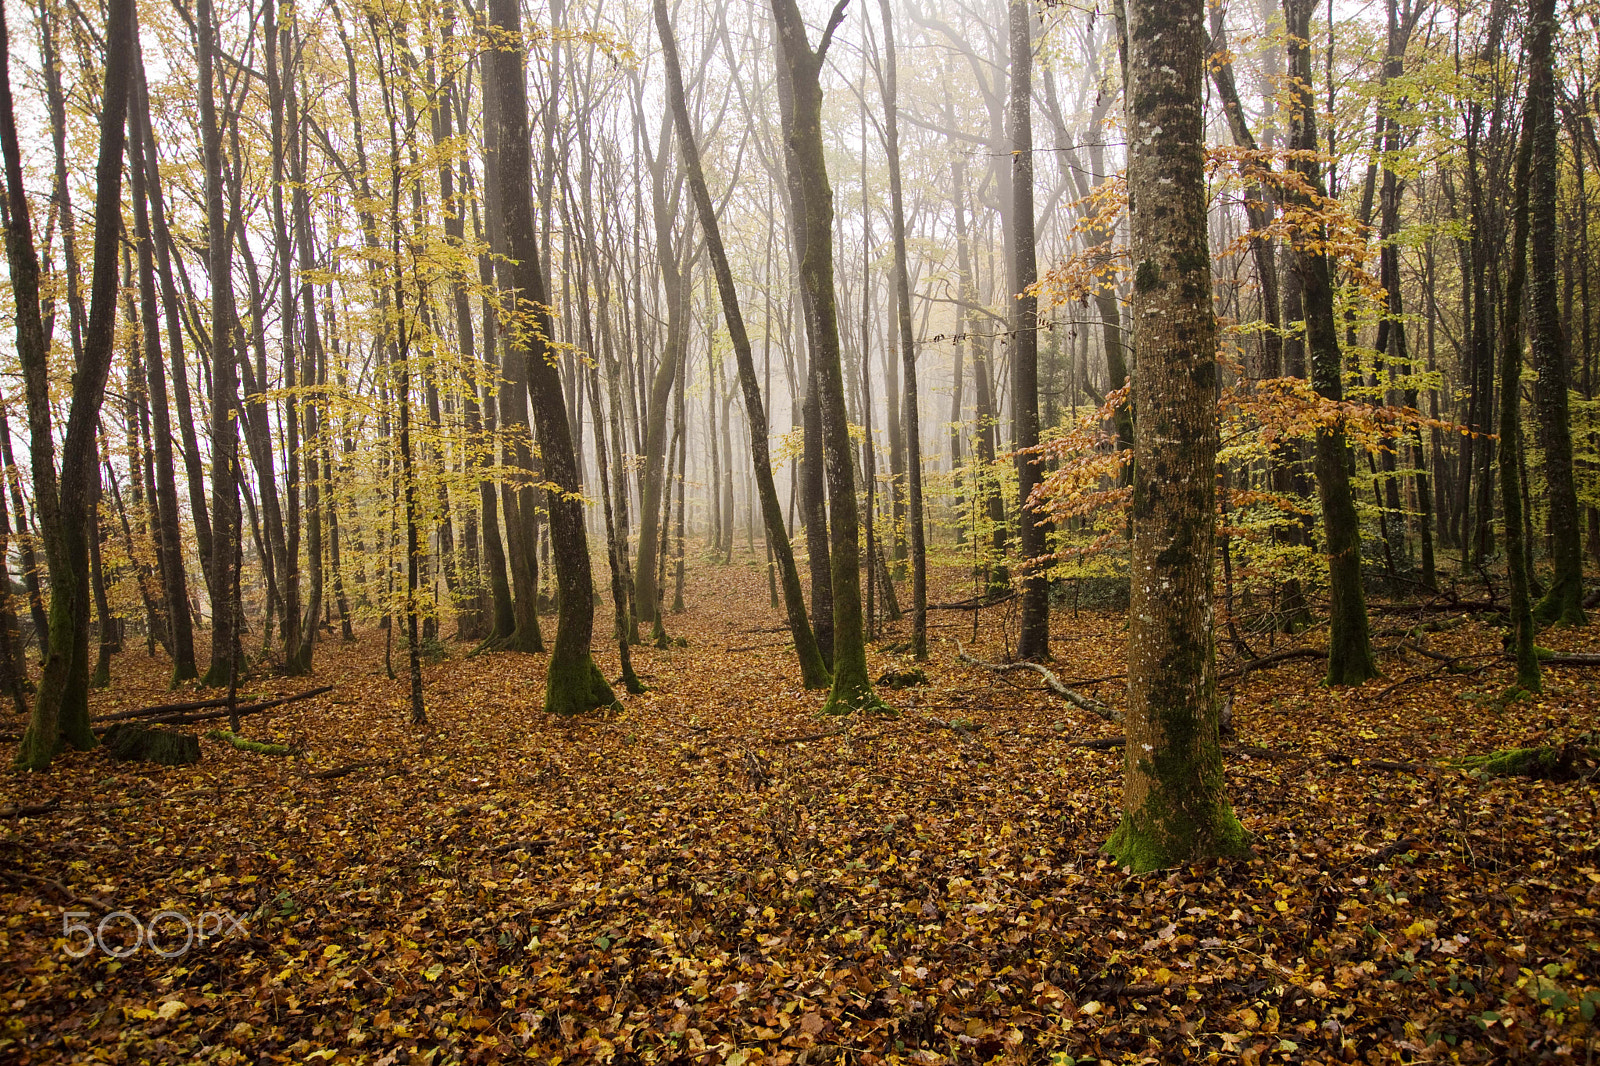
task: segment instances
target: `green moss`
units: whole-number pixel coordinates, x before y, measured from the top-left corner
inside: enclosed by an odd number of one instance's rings
[[[1160,267],[1152,260],[1145,260],[1139,264],[1136,272],[1135,285],[1135,290],[1141,293],[1150,292],[1160,287],[1162,282]]]
[[[1119,827],[1101,849],[1123,866],[1137,874],[1217,857],[1247,858],[1251,856],[1249,837],[1226,801],[1218,800],[1196,812],[1163,803],[1153,794],[1139,811],[1125,813]]]
[[[1587,755],[1590,760],[1595,756],[1594,749],[1584,749],[1575,743],[1561,747],[1543,746],[1528,748],[1512,748],[1463,759],[1462,766],[1479,779],[1508,776],[1519,776],[1547,780],[1564,780],[1575,775],[1581,757]]]
[[[544,709],[549,713],[566,717],[581,715],[600,709],[622,710],[621,704],[591,657],[586,652],[580,659],[563,664],[553,655],[547,673]]]
[[[206,734],[207,738],[227,742],[237,749],[266,755],[287,756],[293,753],[293,749],[287,745],[262,742],[249,739],[225,729],[215,729]]]

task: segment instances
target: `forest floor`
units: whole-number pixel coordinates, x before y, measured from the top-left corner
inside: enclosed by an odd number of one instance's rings
[[[1236,735],[1225,740],[1228,787],[1256,857],[1130,878],[1097,852],[1118,818],[1122,753],[1102,743],[1120,730],[1045,693],[1029,672],[1002,677],[958,662],[956,640],[981,658],[1002,659],[1007,606],[971,611],[933,612],[930,684],[882,693],[901,715],[819,720],[820,694],[801,692],[761,567],[744,557],[731,566],[699,565],[670,629],[687,647],[634,652],[650,691],[617,714],[567,721],[541,714],[542,656],[453,654],[425,670],[429,725],[408,726],[404,685],[384,676],[382,634],[319,646],[315,678],[252,680],[246,694],[285,694],[328,683],[333,692],[245,720],[244,733],[304,749],[293,758],[254,754],[205,738],[199,765],[169,768],[114,762],[103,750],[65,755],[47,775],[0,771],[0,1062],[447,1062],[514,1060],[757,1064],[1003,1062],[1593,1061],[1600,987],[1600,833],[1595,782],[1472,777],[1457,760],[1504,747],[1561,742],[1597,727],[1596,670],[1547,668],[1545,695],[1499,708],[1492,700],[1511,680],[1496,631],[1474,623],[1412,639],[1478,673],[1453,675],[1439,659],[1385,653],[1384,677],[1354,690],[1324,689],[1316,660],[1290,660],[1230,681]],[[1122,615],[1055,610],[1054,667],[1066,683],[1121,705]],[[114,688],[93,696],[96,713],[170,701],[164,664],[136,651],[118,657]],[[119,959],[64,933],[64,920],[99,925]],[[135,946],[133,925],[162,913],[157,946]],[[183,922],[210,912],[209,938],[183,947]],[[1593,634],[1548,632],[1540,642],[1577,649]],[[1416,623],[1416,613],[1375,615],[1376,629]],[[874,671],[909,666],[903,656],[873,652]],[[934,598],[961,599],[953,575]]]

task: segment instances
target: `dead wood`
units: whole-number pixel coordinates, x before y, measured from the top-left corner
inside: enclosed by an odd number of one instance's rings
[[[1088,711],[1110,722],[1119,723],[1124,719],[1121,712],[1091,697],[1085,696],[1068,687],[1052,672],[1042,665],[1030,662],[994,663],[979,660],[967,654],[957,641],[957,658],[964,663],[983,668],[1000,675],[1025,670],[1032,670],[1040,675],[1046,689],[1082,710]]]

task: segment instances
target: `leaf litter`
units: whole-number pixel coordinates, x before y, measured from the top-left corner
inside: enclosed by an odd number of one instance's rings
[[[1600,836],[1593,774],[1557,782],[1470,774],[1460,760],[1499,749],[1583,740],[1596,729],[1594,678],[1581,669],[1548,668],[1542,697],[1497,706],[1509,676],[1496,631],[1474,623],[1423,638],[1432,652],[1491,664],[1471,676],[1440,670],[1438,658],[1385,656],[1385,676],[1358,689],[1326,690],[1317,661],[1287,660],[1232,682],[1234,736],[1225,739],[1228,787],[1256,857],[1130,878],[1097,852],[1119,817],[1118,727],[1038,689],[1032,675],[1002,677],[958,661],[956,640],[985,661],[1005,658],[1003,610],[933,612],[928,683],[887,693],[900,716],[820,721],[821,695],[801,691],[758,569],[702,567],[691,579],[691,610],[668,619],[687,647],[633,651],[650,691],[608,716],[558,721],[541,713],[542,656],[460,654],[426,669],[429,725],[408,727],[404,685],[384,676],[381,634],[319,645],[315,682],[335,690],[249,722],[245,733],[306,753],[277,759],[205,739],[199,766],[170,768],[114,763],[102,751],[65,756],[49,775],[0,777],[0,1061],[439,1063],[508,1061],[725,1064],[914,1063],[1592,1061],[1600,993]],[[168,959],[150,950],[72,957],[65,913],[233,914],[240,926]],[[1120,705],[1124,622],[1113,613],[1058,612],[1053,640],[1061,681]],[[129,655],[95,713],[168,701],[161,663]],[[250,696],[285,695],[307,679],[260,679]],[[873,651],[873,674],[915,666],[905,656]],[[134,930],[118,917],[105,935],[123,951]],[[1582,633],[1542,637],[1577,648]]]

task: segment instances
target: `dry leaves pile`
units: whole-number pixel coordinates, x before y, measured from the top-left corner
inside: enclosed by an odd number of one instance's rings
[[[334,692],[246,722],[247,735],[304,746],[304,758],[270,758],[205,739],[200,766],[166,769],[114,763],[103,752],[67,756],[49,776],[0,776],[0,906],[0,1061],[444,1062],[531,1058],[548,1061],[733,1063],[1319,1061],[1585,1061],[1597,1048],[1591,1021],[1600,998],[1600,857],[1595,783],[1473,778],[1451,761],[1506,746],[1558,742],[1595,728],[1594,672],[1548,670],[1546,696],[1500,709],[1487,699],[1510,675],[1498,658],[1477,675],[1449,674],[1437,659],[1385,657],[1386,677],[1349,692],[1321,689],[1315,661],[1285,661],[1236,683],[1228,784],[1258,858],[1130,880],[1096,853],[1118,816],[1121,751],[1078,742],[1113,737],[1117,728],[1039,692],[1031,675],[1001,678],[955,662],[955,637],[986,658],[1003,656],[1002,607],[986,611],[974,646],[971,612],[937,612],[929,684],[885,693],[901,717],[818,721],[819,696],[800,692],[758,569],[703,567],[671,629],[688,647],[634,653],[651,691],[611,717],[565,722],[538,711],[543,657],[456,657],[426,670],[430,726],[406,727],[403,685],[383,677],[381,633],[354,647],[322,646],[317,678]],[[68,955],[64,912],[237,912],[248,935],[216,937],[168,960],[154,953]],[[1056,618],[1057,671],[1065,682],[1119,704],[1122,617],[1087,614]],[[130,656],[97,712],[163,701],[162,666]],[[1473,624],[1426,639],[1445,656],[1498,651],[1498,632]],[[251,691],[287,693],[308,684],[270,679]],[[132,932],[121,918],[106,927],[113,947]]]

